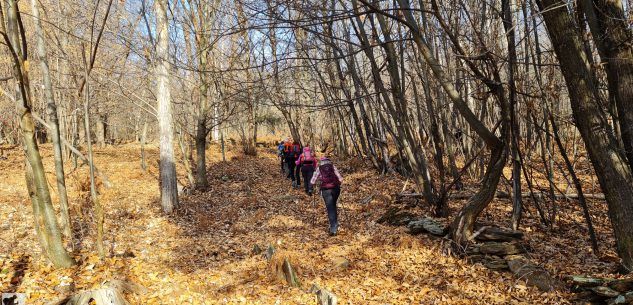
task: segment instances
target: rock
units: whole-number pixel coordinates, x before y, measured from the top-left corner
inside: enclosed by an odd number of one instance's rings
[[[313,284],[312,288],[309,290],[316,295],[317,299],[317,304],[322,305],[336,305],[337,303],[337,298],[333,293],[326,289],[321,289],[318,285],[314,284]]]
[[[486,227],[477,235],[476,239],[480,241],[489,241],[506,242],[510,242],[519,240],[523,238],[523,232],[514,230],[494,227]]]
[[[613,298],[619,296],[620,294],[619,292],[608,287],[602,286],[595,286],[597,287],[593,287],[589,290],[593,291],[597,295],[609,298]]]
[[[478,248],[478,252],[483,254],[501,256],[513,255],[527,252],[526,250],[526,246],[520,243],[514,242],[487,242],[481,244],[477,246]]]
[[[607,304],[609,305],[622,304],[627,304],[631,302],[633,302],[633,291],[618,296],[612,299],[607,300]]]
[[[528,285],[537,287],[542,291],[552,291],[561,285],[558,282],[550,276],[549,272],[540,266],[534,264],[524,257],[516,255],[510,255],[505,258],[508,264],[509,268],[517,278],[525,280]]]
[[[340,258],[335,258],[333,261],[333,269],[339,270],[346,269],[350,267],[350,261],[347,259],[343,257],[338,257]]]
[[[592,287],[604,285],[605,281],[604,279],[587,277],[581,276],[568,276],[564,279],[571,281],[574,285],[582,287]]]
[[[269,245],[265,253],[264,252],[264,257],[269,261],[271,261],[272,257],[273,257],[275,252],[275,248],[271,245]]]
[[[628,279],[624,279],[614,280],[608,283],[608,286],[613,289],[617,291],[622,293],[633,290],[633,278],[626,278]]]
[[[281,270],[286,281],[291,287],[300,287],[301,285],[298,277],[293,267],[289,261],[288,259],[284,259],[284,261],[281,267]]]
[[[410,221],[407,226],[411,234],[417,234],[427,232],[433,235],[440,236],[444,236],[446,233],[446,228],[440,223],[436,220],[432,218],[428,217],[423,217]]]
[[[264,251],[259,247],[260,246],[256,244],[253,248],[251,252],[253,253],[251,254],[258,255],[260,254]]]

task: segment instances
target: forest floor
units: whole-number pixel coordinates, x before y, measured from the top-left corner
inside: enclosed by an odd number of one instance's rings
[[[139,145],[127,144],[96,149],[95,163],[114,185],[110,188],[99,187],[99,199],[106,211],[105,229],[107,258],[100,261],[94,250],[94,227],[86,165],[75,171],[67,170],[75,239],[75,257],[79,263],[74,268],[56,269],[42,259],[32,224],[32,211],[24,182],[22,149],[16,148],[4,152],[8,158],[0,161],[0,250],[0,292],[18,291],[27,294],[29,304],[45,304],[78,291],[95,288],[112,279],[122,279],[144,286],[145,290],[125,295],[131,304],[316,304],[315,296],[308,291],[314,283],[333,292],[342,304],[567,304],[573,295],[567,291],[541,292],[508,273],[492,271],[479,264],[470,263],[465,259],[442,254],[441,240],[425,235],[410,236],[404,228],[379,224],[375,221],[393,204],[392,195],[401,191],[407,182],[397,176],[379,176],[357,160],[337,163],[345,179],[340,205],[341,232],[338,236],[328,237],[325,209],[319,197],[309,198],[300,191],[291,189],[289,181],[282,177],[272,149],[260,150],[259,157],[242,157],[229,150],[227,162],[222,162],[216,145],[209,150],[209,191],[181,197],[181,205],[173,215],[165,215],[160,211],[158,183],[157,147],[148,147],[148,171],[142,171],[139,164]],[[557,224],[553,228],[543,227],[530,206],[524,218],[522,230],[526,233],[525,240],[533,250],[529,256],[558,278],[572,274],[603,274],[613,272],[617,262],[604,201],[591,201],[591,208],[602,248],[600,257],[592,253],[580,210],[574,202],[560,202]],[[273,244],[279,257],[288,257],[298,271],[303,288],[291,288],[275,278],[272,263],[253,251],[256,245],[263,250]],[[510,209],[509,200],[495,200],[479,219],[481,223],[507,227]],[[48,179],[56,203],[54,175],[50,146],[43,145],[43,152]],[[422,204],[407,209],[419,214],[430,214],[430,208]],[[451,214],[455,214],[465,201],[451,201]],[[345,268],[334,267],[342,257],[351,263]]]

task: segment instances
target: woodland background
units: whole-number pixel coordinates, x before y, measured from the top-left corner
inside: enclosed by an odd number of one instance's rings
[[[272,289],[301,303],[311,295],[304,290],[285,290],[281,284],[262,280],[265,271],[288,261],[300,275],[319,283],[351,303],[404,297],[438,302],[567,302],[572,297],[561,282],[597,302],[633,301],[633,280],[614,281],[633,270],[633,17],[629,0],[352,1],[1,1],[0,56],[0,143],[2,143],[3,289],[27,291],[35,287],[56,287],[68,277],[73,289],[28,296],[31,301],[97,287],[121,275],[119,267],[137,266],[130,281],[149,287],[159,304],[176,288],[156,286],[182,276],[186,291],[197,290],[197,302],[274,302],[261,289]],[[348,230],[332,242],[309,230],[320,212],[310,199],[289,191],[270,150],[287,136],[341,161],[349,176]],[[375,292],[355,294],[351,285],[339,286],[325,266],[341,257],[351,266],[346,276],[361,275],[384,263],[386,273],[374,283]],[[218,276],[218,287],[193,289],[196,278],[184,270],[210,259],[255,268],[242,274],[220,275],[219,263],[209,263],[196,270],[199,282]],[[442,238],[410,237],[397,225],[431,217]],[[531,274],[548,274],[546,294],[516,283],[518,278],[532,287],[536,281],[511,266],[519,259]],[[495,237],[502,250],[493,254],[481,250],[491,245],[481,239],[499,226],[511,239]],[[246,258],[254,246],[281,248],[275,259]],[[442,260],[436,275],[422,276],[425,263]],[[511,271],[489,277],[479,263]],[[151,301],[150,291],[138,292],[130,298],[144,304]],[[149,244],[152,254],[139,254],[139,239]],[[586,273],[610,279],[571,278],[565,276]],[[437,274],[457,272],[450,285]],[[401,275],[392,263],[410,262]],[[144,272],[147,264],[156,264],[162,271]],[[173,266],[191,254],[189,266]],[[382,291],[395,285],[404,290],[388,294]],[[163,243],[160,233],[176,234]]]

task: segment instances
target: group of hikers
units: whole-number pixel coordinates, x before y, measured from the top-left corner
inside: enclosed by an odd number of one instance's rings
[[[309,196],[313,195],[316,183],[320,183],[319,191],[324,200],[327,212],[330,227],[329,232],[330,236],[336,236],[338,229],[337,203],[341,190],[340,186],[344,180],[341,175],[330,159],[325,155],[318,160],[313,150],[308,146],[303,147],[298,141],[294,141],[289,139],[280,142],[278,149],[278,156],[280,160],[281,171],[286,177],[292,181],[292,187],[298,190],[301,186],[301,177],[303,177],[303,186],[305,193]]]

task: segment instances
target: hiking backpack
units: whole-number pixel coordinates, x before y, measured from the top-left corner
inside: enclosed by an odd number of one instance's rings
[[[313,164],[314,162],[315,161],[311,151],[304,151],[303,154],[303,164]]]
[[[318,167],[321,174],[321,182],[322,180],[321,188],[324,189],[329,189],[334,188],[340,185],[340,182],[336,174],[334,169],[334,165],[330,162],[323,162],[325,163]]]

